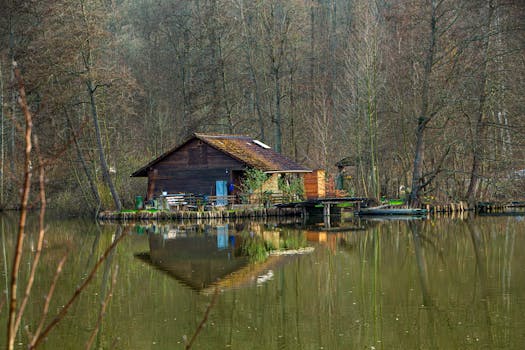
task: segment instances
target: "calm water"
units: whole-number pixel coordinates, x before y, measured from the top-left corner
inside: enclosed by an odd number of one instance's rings
[[[44,301],[59,260],[69,251],[68,257],[50,308],[50,315],[54,315],[85,277],[100,255],[117,235],[126,235],[99,271],[92,283],[42,348],[49,349],[83,349],[97,324],[103,303],[112,285],[112,275],[117,271],[114,288],[94,348],[135,349],[182,349],[195,336],[192,349],[525,349],[525,255],[521,251],[525,244],[525,221],[523,216],[467,219],[447,218],[416,221],[365,221],[344,223],[328,232],[320,225],[303,228],[299,225],[249,222],[120,227],[112,225],[98,226],[88,221],[48,221],[45,249],[31,301],[22,324],[31,332],[39,322]],[[316,248],[311,254],[271,257],[262,264],[251,265],[247,258],[238,256],[240,238],[244,236],[260,236],[276,245],[286,239],[294,239]],[[16,220],[1,217],[1,286],[4,291],[8,281],[7,272],[11,261]],[[27,343],[27,332],[21,332],[17,342],[22,350]],[[35,230],[25,243],[27,250],[35,247]],[[21,277],[26,277],[31,262],[25,259]],[[3,305],[0,321],[5,330],[6,314]],[[0,331],[0,344],[5,344],[5,331]],[[207,316],[207,323],[198,331],[199,325]]]

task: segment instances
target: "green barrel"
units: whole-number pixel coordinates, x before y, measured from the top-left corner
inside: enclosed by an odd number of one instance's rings
[[[135,199],[135,208],[136,210],[140,210],[143,209],[144,204],[142,196],[136,196]]]

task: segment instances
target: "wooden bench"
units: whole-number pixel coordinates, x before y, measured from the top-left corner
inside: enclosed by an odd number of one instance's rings
[[[178,210],[183,206],[188,204],[187,200],[186,199],[186,194],[182,193],[180,194],[172,194],[162,195],[161,197],[163,200],[163,205],[166,205],[169,210],[175,209]]]
[[[231,207],[231,205],[235,203],[237,198],[235,195],[228,195],[226,196],[208,196],[207,199],[208,203],[215,207],[226,206]],[[221,202],[222,203],[225,202],[228,204],[220,204]],[[219,203],[218,205],[217,203],[218,201]]]
[[[197,210],[200,208],[211,206],[211,208],[224,207],[231,207],[237,200],[237,196],[233,195],[223,196],[209,196],[181,193],[177,194],[166,194],[160,196],[161,203],[161,207],[171,210],[180,210],[183,208],[191,210]],[[225,202],[228,204],[220,204]]]

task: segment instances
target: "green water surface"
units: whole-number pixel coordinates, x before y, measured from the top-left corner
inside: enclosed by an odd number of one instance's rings
[[[525,244],[525,221],[523,216],[494,217],[359,221],[332,226],[331,231],[324,230],[322,225],[304,227],[300,224],[285,224],[250,222],[218,222],[127,226],[99,225],[87,220],[48,220],[44,249],[30,301],[16,343],[18,348],[27,349],[28,335],[35,330],[41,318],[46,296],[60,259],[67,253],[67,259],[50,306],[48,321],[56,314],[86,277],[100,256],[116,236],[126,235],[101,266],[95,278],[41,348],[46,349],[83,349],[99,323],[93,349],[183,349],[191,342],[192,349],[525,349],[525,255],[521,251]],[[238,253],[242,235],[260,236],[274,243],[296,240],[315,248],[313,253],[278,257],[256,266]],[[1,242],[0,287],[6,292],[15,241],[16,217],[0,217]],[[25,282],[32,264],[31,251],[35,249],[37,229],[31,220],[20,277]],[[4,304],[0,316],[0,345],[5,344],[7,312]],[[100,315],[106,299],[107,303],[102,319]]]

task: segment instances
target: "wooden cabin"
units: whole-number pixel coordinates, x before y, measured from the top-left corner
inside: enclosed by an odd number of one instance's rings
[[[259,141],[246,136],[234,135],[210,135],[195,133],[191,138],[163,154],[133,173],[131,177],[148,177],[147,200],[151,199],[165,193],[173,194],[178,193],[187,193],[216,196],[237,195],[241,189],[245,171],[249,168],[258,169],[271,176],[263,188],[267,190],[276,190],[278,174],[297,173],[307,173],[311,171],[288,158],[274,151],[270,147]]]

